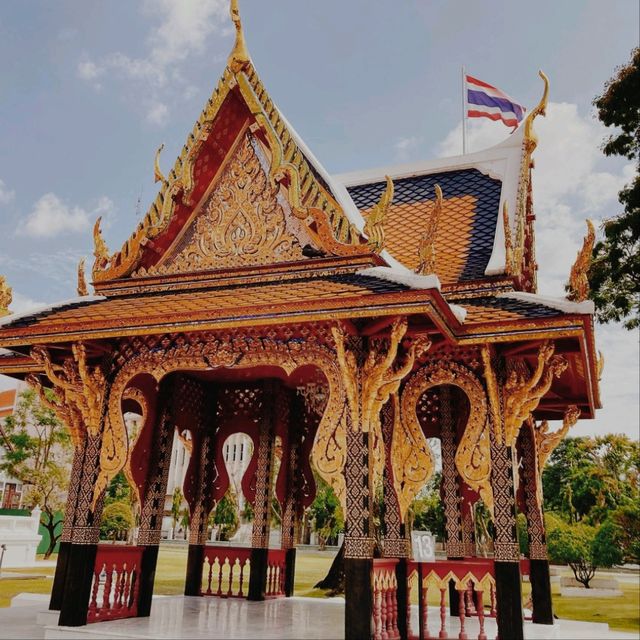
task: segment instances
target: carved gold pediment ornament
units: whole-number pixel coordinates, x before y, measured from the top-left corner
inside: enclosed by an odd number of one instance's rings
[[[379,253],[384,249],[385,243],[384,227],[386,216],[393,200],[394,194],[394,186],[393,182],[389,176],[385,176],[386,182],[386,187],[378,204],[376,204],[367,216],[365,221],[364,232],[368,239],[368,245],[374,252]]]
[[[443,193],[440,186],[436,183],[435,188],[436,199],[433,205],[430,217],[429,217],[425,231],[422,236],[419,243],[418,250],[419,264],[415,272],[420,275],[427,275],[435,273],[436,257],[436,249],[435,247],[438,227],[442,212],[443,206]]]
[[[162,263],[145,271],[140,271],[141,275],[173,274],[225,267],[270,264],[303,259],[302,247],[298,239],[290,229],[282,206],[278,200],[278,187],[272,184],[261,164],[251,134],[247,134],[238,146],[216,188],[204,203],[202,210],[178,244],[177,250],[167,256]]]

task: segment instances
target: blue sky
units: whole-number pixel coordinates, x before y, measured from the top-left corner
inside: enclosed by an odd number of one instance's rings
[[[536,156],[535,184],[541,292],[560,295],[589,216],[597,222],[617,212],[616,193],[633,172],[627,162],[602,157],[598,147],[605,132],[593,117],[591,101],[638,40],[638,4],[635,0],[518,2],[457,0],[321,0],[241,0],[243,22],[253,60],[274,100],[330,172],[336,173],[460,153],[460,67],[503,90],[528,107],[535,106],[542,90],[536,71],[541,67],[551,78],[551,103],[547,120],[538,120],[540,143]],[[15,288],[14,310],[74,296],[76,262],[92,252],[91,225],[99,214],[106,219],[105,237],[112,250],[120,247],[154,197],[153,156],[161,141],[166,144],[162,164],[169,168],[222,71],[232,42],[227,0],[26,0],[0,3],[0,270]],[[605,407],[597,421],[580,423],[579,432],[625,431],[638,437],[638,337],[611,325],[597,333],[607,360],[603,387]],[[500,124],[475,121],[469,126],[472,151],[504,139],[509,131]]]

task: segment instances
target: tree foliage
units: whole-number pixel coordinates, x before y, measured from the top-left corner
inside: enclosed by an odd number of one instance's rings
[[[317,489],[316,496],[310,508],[310,511],[315,523],[315,530],[318,535],[320,548],[324,548],[326,544],[336,541],[338,534],[344,530],[344,518],[341,506],[332,488],[323,480],[318,476],[316,480]]]
[[[561,442],[552,454],[543,474],[543,484],[545,509],[559,513],[570,523],[585,521],[596,526],[608,518],[610,513],[619,507],[632,504],[640,498],[638,483],[640,463],[640,444],[624,435],[609,434],[595,438],[587,437],[567,438]]]
[[[72,447],[68,433],[54,412],[42,405],[33,389],[27,389],[20,393],[13,414],[5,419],[3,428],[0,432],[1,443],[5,451],[4,458],[0,464],[1,469],[22,483],[26,488],[23,501],[26,507],[33,509],[37,504],[42,509],[41,522],[49,533],[50,543],[45,555],[47,559],[53,552],[61,534],[60,525],[65,507]]]
[[[599,119],[608,127],[616,127],[617,131],[609,136],[603,144],[603,151],[607,156],[615,155],[636,161],[636,176],[619,194],[619,200],[624,209],[622,213],[604,222],[604,240],[594,245],[593,262],[589,271],[591,296],[596,305],[598,318],[604,322],[624,320],[626,328],[631,329],[640,326],[640,48],[635,48],[629,63],[618,68],[615,75],[606,83],[603,94],[594,100]]]
[[[228,491],[217,504],[213,514],[213,524],[220,526],[220,540],[229,540],[237,532],[239,521],[237,503],[233,495]]]
[[[440,542],[444,541],[445,535],[445,526],[444,505],[440,493],[440,489],[442,478],[442,473],[436,473],[414,501],[412,503],[410,509],[409,516],[412,523],[412,529],[419,531],[429,531]]]
[[[547,532],[547,541],[549,557],[552,562],[568,564],[572,570],[577,581],[581,583],[587,588],[597,569],[597,560],[594,556],[595,540],[595,528],[581,523],[572,525],[560,525]]]
[[[135,524],[135,520],[131,504],[125,500],[117,500],[106,505],[103,511],[100,527],[100,538],[114,541],[119,540],[126,540],[128,534]]]

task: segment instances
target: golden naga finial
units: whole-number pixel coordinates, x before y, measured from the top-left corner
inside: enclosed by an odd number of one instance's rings
[[[593,224],[590,220],[586,220],[587,224],[588,232],[584,239],[582,247],[578,253],[575,261],[571,269],[568,287],[568,299],[575,302],[582,302],[586,300],[589,294],[588,272],[592,258],[592,253],[595,242],[595,229]]]
[[[435,188],[436,199],[433,206],[432,213],[427,223],[427,226],[418,246],[419,265],[416,270],[416,274],[423,275],[433,274],[435,270],[436,251],[435,243],[438,226],[442,211],[443,205],[443,194],[440,186],[436,183]]]
[[[503,224],[505,240],[505,273],[510,276],[516,275],[516,267],[515,263],[513,241],[509,217],[508,204],[506,200],[503,205]]]
[[[77,292],[78,296],[83,297],[88,295],[88,289],[85,276],[85,258],[83,257],[79,262],[78,266],[77,277]]]
[[[0,317],[2,317],[11,314],[9,307],[13,300],[12,289],[8,284],[4,276],[0,276]]]
[[[164,182],[166,181],[165,177],[162,172],[160,166],[159,161],[161,153],[165,146],[163,142],[158,149],[155,156],[154,165],[154,183],[160,182]]]
[[[369,247],[378,254],[384,249],[385,236],[384,233],[384,223],[388,210],[392,203],[394,195],[394,186],[393,182],[389,176],[385,176],[386,182],[386,188],[379,202],[371,211],[367,216],[363,232],[367,235]]]
[[[549,86],[549,79],[543,71],[539,70],[539,75],[544,83],[543,96],[538,104],[527,116],[525,120],[524,140],[527,145],[530,152],[534,149],[537,144],[537,138],[533,131],[533,122],[538,115],[546,116],[546,109],[548,104]]]
[[[102,236],[101,228],[100,228],[102,217],[98,217],[94,226],[93,234],[94,240],[94,255],[96,259],[95,264],[97,268],[103,268],[110,260],[110,254],[107,246]]]
[[[250,60],[249,54],[247,49],[239,11],[238,0],[231,0],[230,7],[230,14],[236,30],[236,38],[234,47],[228,59],[228,67],[233,73],[237,73],[246,67]]]

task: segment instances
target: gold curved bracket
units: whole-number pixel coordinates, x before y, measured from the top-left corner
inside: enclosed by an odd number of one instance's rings
[[[385,219],[394,197],[394,185],[392,180],[389,176],[385,176],[386,182],[386,187],[378,203],[367,216],[364,228],[364,232],[368,239],[368,245],[374,252],[379,253],[384,249],[385,240],[384,227]]]
[[[599,383],[601,380],[605,365],[605,357],[602,351],[598,350],[597,367],[597,379]]]
[[[422,237],[418,248],[419,264],[416,273],[420,275],[429,275],[435,272],[436,251],[435,244],[437,231],[443,207],[443,193],[440,186],[436,183],[435,188],[436,199],[433,205],[432,212],[427,224],[427,227]]]
[[[228,59],[228,67],[233,73],[237,73],[243,69],[249,64],[250,60],[249,54],[246,45],[239,9],[238,0],[231,0],[230,7],[230,14],[236,30],[236,37],[234,47]]]
[[[160,167],[160,162],[159,164],[160,156],[165,146],[163,142],[158,149],[155,156],[154,165],[154,182],[156,183],[160,182],[165,183],[166,179]]]
[[[546,109],[548,105],[549,87],[549,80],[545,73],[541,70],[538,71],[539,75],[544,83],[544,87],[543,94],[538,104],[528,115],[525,120],[524,140],[527,145],[530,152],[534,149],[537,144],[537,138],[533,130],[533,122],[537,116],[546,116]]]
[[[583,245],[578,253],[575,261],[571,269],[568,287],[568,293],[567,298],[575,302],[581,302],[587,299],[590,291],[588,277],[588,271],[591,264],[593,248],[595,243],[595,229],[593,223],[587,219],[587,234],[583,241]]]

